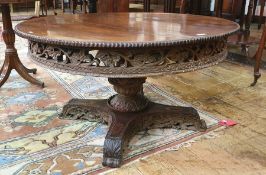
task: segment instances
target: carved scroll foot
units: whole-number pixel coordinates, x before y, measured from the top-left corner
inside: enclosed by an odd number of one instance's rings
[[[104,146],[104,152],[103,165],[115,168],[120,166],[122,161],[123,156],[123,152],[127,147],[128,142],[137,132],[150,129],[161,128],[173,128],[185,130],[206,131],[207,127],[205,121],[200,119],[198,112],[194,108],[190,107],[172,106],[154,103],[151,102],[148,108],[141,112],[134,113],[130,113],[112,112],[110,122],[111,122],[109,130],[105,139]]]
[[[103,151],[103,166],[106,166],[114,168],[120,167],[123,157],[123,152],[125,148],[126,150],[127,144],[128,142],[133,135],[142,129],[133,123],[138,117],[138,113],[126,112],[128,113],[119,112],[115,112],[113,111],[110,118],[110,126],[107,134],[105,138],[104,146]],[[141,122],[140,125],[141,126]]]
[[[103,166],[107,166],[113,168],[115,168],[120,167],[120,166],[122,162],[122,152],[123,142],[122,138],[118,137],[107,137],[105,138],[104,147],[104,155],[102,164]]]

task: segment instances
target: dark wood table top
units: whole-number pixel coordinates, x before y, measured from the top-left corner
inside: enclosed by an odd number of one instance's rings
[[[161,46],[168,46],[193,41],[211,39],[228,35],[239,29],[239,25],[231,21],[219,18],[212,17],[183,14],[151,13],[105,13],[101,14],[68,15],[51,16],[29,20],[19,24],[16,26],[15,30],[17,34],[25,38],[35,41],[53,44],[78,46],[97,47],[138,47]]]

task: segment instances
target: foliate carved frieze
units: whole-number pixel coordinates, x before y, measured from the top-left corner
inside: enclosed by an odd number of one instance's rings
[[[195,44],[190,44],[180,45],[173,47],[151,48],[150,49],[144,48],[99,50],[95,56],[92,54],[92,50],[89,48],[76,48],[64,46],[56,46],[34,42],[30,41],[29,50],[32,58],[38,62],[46,65],[51,68],[60,69],[69,72],[73,72],[111,77],[137,77],[163,74],[169,72],[175,73],[195,70],[201,68],[210,66],[217,63],[225,58],[227,53],[226,38],[220,38],[220,39],[205,41]]]

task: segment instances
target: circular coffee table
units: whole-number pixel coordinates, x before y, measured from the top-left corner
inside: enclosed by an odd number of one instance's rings
[[[214,65],[225,59],[227,54],[227,39],[228,35],[238,30],[240,25],[227,20],[210,17],[187,15],[155,13],[111,13],[106,14],[71,15],[53,16],[30,20],[19,24],[15,27],[16,34],[29,40],[29,52],[33,61],[49,68],[76,74],[89,75],[107,77],[117,94],[106,100],[91,100],[73,99],[64,106],[61,118],[68,119],[86,119],[92,121],[108,122],[109,128],[104,144],[103,165],[111,167],[119,167],[122,161],[122,152],[131,136],[141,130],[155,128],[174,128],[203,131],[207,129],[205,122],[201,120],[196,110],[191,107],[170,106],[151,102],[143,94],[143,84],[148,76],[162,75],[192,71]],[[94,49],[98,51],[95,57],[91,53]]]

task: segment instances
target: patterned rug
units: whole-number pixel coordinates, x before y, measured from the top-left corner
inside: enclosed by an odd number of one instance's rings
[[[57,119],[64,104],[71,98],[96,99],[105,99],[115,93],[106,78],[98,78],[87,76],[72,75],[44,69],[37,66],[38,69],[37,78],[45,82],[46,87],[42,89],[32,85],[22,79],[17,73],[13,71],[11,76],[7,83],[0,90],[0,155],[0,175],[9,175],[16,174],[25,175],[48,174],[52,175],[81,174],[96,174],[110,169],[101,166],[104,139],[107,131],[107,126],[96,122],[64,120]],[[124,163],[126,163],[166,149],[205,133],[172,129],[154,129],[144,132],[140,132],[135,136],[131,140],[127,151],[124,155]],[[145,83],[144,91],[150,100],[165,104],[186,106],[190,105],[178,99],[150,83]],[[30,68],[36,66],[31,63],[29,59],[25,59],[27,51],[27,41],[17,37],[17,41],[16,46],[23,63]],[[199,110],[201,118],[205,120],[210,131],[218,127],[218,119],[208,113]],[[3,54],[4,46],[2,41],[0,44],[0,51],[1,63],[3,60]]]

